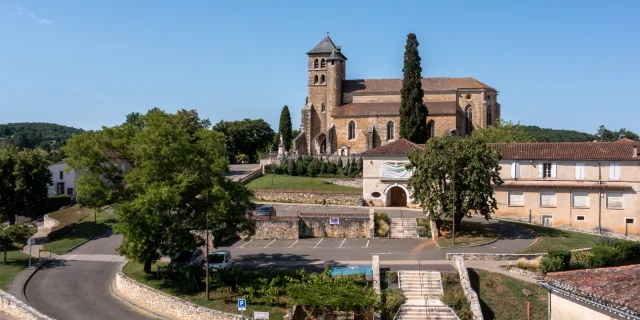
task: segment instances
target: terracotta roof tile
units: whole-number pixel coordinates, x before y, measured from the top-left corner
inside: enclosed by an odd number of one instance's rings
[[[566,160],[640,160],[640,158],[633,156],[633,150],[634,144],[628,143],[604,142],[560,142],[556,143],[541,142],[539,143],[499,143],[493,144],[499,149],[503,159],[521,160],[541,160],[545,159]]]
[[[405,139],[400,139],[398,140],[383,146],[364,152],[360,155],[406,155],[410,151],[418,149],[423,149],[424,145],[415,144]]]
[[[640,264],[621,267],[591,269],[552,273],[547,274],[545,281],[549,285],[595,302],[601,304],[629,313],[636,316],[640,316],[640,276]]]
[[[346,104],[334,109],[333,108],[332,117],[337,118],[342,118],[364,116],[399,116],[400,102],[386,102],[384,103],[356,103]],[[435,115],[455,114],[457,112],[463,112],[457,106],[456,101],[446,101],[444,102],[425,102],[430,115]]]
[[[344,93],[363,94],[382,93],[399,93],[402,86],[402,78],[398,79],[370,79],[344,80],[342,84]],[[484,89],[495,90],[495,89],[473,78],[456,78],[437,77],[433,78],[422,78],[422,87],[425,92],[436,91],[454,91],[458,89]]]

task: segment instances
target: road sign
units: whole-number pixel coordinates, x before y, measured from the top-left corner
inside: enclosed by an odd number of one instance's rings
[[[246,299],[238,299],[237,304],[238,302],[238,310],[241,311],[245,311],[246,309]]]
[[[35,245],[35,238],[30,238],[29,241],[29,245]]]
[[[338,225],[339,223],[339,218],[330,218],[330,225]]]
[[[269,312],[260,312],[254,311],[254,315],[253,319],[255,320],[262,319],[268,320],[269,318]]]

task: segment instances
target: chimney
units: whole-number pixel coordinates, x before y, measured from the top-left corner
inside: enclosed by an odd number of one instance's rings
[[[636,158],[638,157],[638,147],[639,146],[635,145],[633,147],[633,157]]]
[[[341,46],[336,46],[336,51],[339,52],[341,51]]]

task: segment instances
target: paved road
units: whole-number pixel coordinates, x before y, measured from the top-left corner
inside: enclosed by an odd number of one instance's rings
[[[225,176],[233,180],[236,180],[245,176],[253,170],[259,167],[261,165],[257,164],[234,164],[229,166],[229,171]]]
[[[111,281],[122,258],[117,255],[115,249],[121,241],[121,235],[109,235],[89,242],[73,251],[73,255],[64,256],[67,260],[56,261],[35,273],[26,288],[26,297],[33,307],[49,316],[57,319],[80,320],[90,319],[95,320],[150,319],[123,305],[111,295]]]
[[[258,202],[258,205],[263,205],[267,204],[272,205],[276,208],[277,215],[282,216],[295,216],[299,213],[358,213],[367,216],[371,207],[363,207],[351,206],[347,207],[341,206],[328,206],[305,204],[268,203],[262,202]],[[387,213],[392,218],[406,217],[409,218],[420,217],[424,216],[420,209],[397,208],[391,207],[386,207],[382,208],[374,208],[378,211]]]

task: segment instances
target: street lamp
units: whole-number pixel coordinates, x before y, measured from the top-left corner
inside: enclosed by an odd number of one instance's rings
[[[205,212],[206,246],[205,264],[206,280],[205,286],[206,290],[206,300],[209,300],[209,265],[208,261],[209,255],[209,240],[208,217],[208,193],[206,199],[205,203],[207,206]],[[194,197],[198,200],[203,200],[203,195],[199,194]]]
[[[455,186],[455,177],[457,172],[461,170],[464,172],[468,171],[468,170],[467,166],[463,168],[455,169],[453,170],[451,175],[452,191],[452,209],[451,207],[452,213],[452,246],[455,246],[455,219],[456,221],[455,213],[456,215],[455,206],[456,195]],[[444,170],[444,167],[440,167],[439,170]]]

